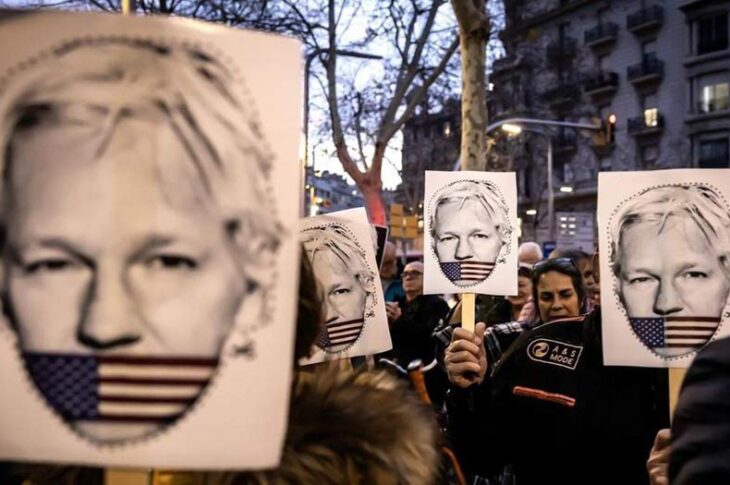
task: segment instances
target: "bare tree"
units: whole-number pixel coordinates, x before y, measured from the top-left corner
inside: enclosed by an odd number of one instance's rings
[[[320,86],[325,100],[319,108],[327,113],[327,122],[320,122],[314,131],[331,138],[344,171],[354,180],[363,195],[370,219],[379,224],[385,223],[385,209],[382,197],[382,165],[388,146],[410,117],[428,100],[433,105],[439,104],[437,97],[430,98],[438,89],[453,96],[455,76],[444,76],[444,72],[456,70],[458,40],[451,11],[443,7],[447,0],[391,0],[380,2],[364,2],[356,0],[253,0],[249,1],[221,0],[136,0],[137,11],[147,14],[167,14],[206,20],[225,24],[285,33],[297,36],[305,43],[308,57],[320,62],[312,65],[312,75]],[[26,6],[89,10],[120,11],[121,0],[27,0]],[[356,67],[349,56],[346,63],[338,62],[344,52],[376,49],[383,61],[359,61]],[[364,69],[377,71],[377,75],[360,76]],[[368,22],[366,28],[362,28],[363,18]],[[363,33],[352,35],[359,28]]]
[[[337,7],[335,0],[328,0],[327,36],[326,51],[322,58],[326,71],[326,97],[328,102],[332,137],[338,158],[347,174],[353,179],[362,193],[371,222],[385,224],[385,208],[382,197],[382,166],[388,145],[425,99],[429,90],[446,69],[459,44],[452,27],[440,29],[437,23],[438,14],[445,1],[391,0],[372,15],[379,20],[369,30],[369,37],[387,36],[387,43],[397,54],[391,59],[387,59],[382,79],[375,79],[368,88],[340,95],[343,84],[341,72],[337,70],[338,51],[341,46],[337,29],[341,27],[343,6]],[[342,120],[347,109],[342,106],[349,98],[351,109],[348,123]],[[365,154],[364,146],[374,147],[371,154]]]

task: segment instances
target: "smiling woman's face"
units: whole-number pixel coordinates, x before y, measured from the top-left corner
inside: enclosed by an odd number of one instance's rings
[[[194,171],[194,164],[169,127],[153,122],[128,120],[119,124],[102,153],[98,154],[97,128],[73,126],[38,128],[13,140],[7,243],[4,256],[6,292],[25,355],[98,356],[133,359],[162,357],[216,359],[243,299],[244,287],[224,226]],[[82,423],[85,433],[97,439],[121,439],[141,436],[157,425],[131,424],[127,426]],[[201,388],[188,390],[187,397],[194,398]],[[198,373],[209,375],[210,369],[198,369]]]
[[[687,216],[669,216],[660,229],[659,223],[650,221],[635,224],[624,230],[620,243],[620,262],[619,289],[629,318],[641,318],[672,315],[679,316],[720,317],[725,306],[730,292],[730,280],[726,270],[696,224]]]

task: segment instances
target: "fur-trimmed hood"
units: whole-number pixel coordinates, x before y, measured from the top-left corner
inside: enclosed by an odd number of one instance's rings
[[[317,367],[314,371],[298,371],[294,384],[288,429],[280,467],[274,470],[238,473],[200,473],[156,472],[157,479],[153,483],[171,485],[276,485],[303,484],[326,485],[360,484],[395,485],[428,485],[434,483],[439,463],[436,422],[432,410],[393,377],[383,372],[344,371],[334,364]],[[26,483],[34,485],[94,485],[103,483],[98,470],[76,468],[32,466],[25,468]]]
[[[273,471],[260,474],[261,483],[346,484],[409,484],[418,485],[432,483],[439,463],[436,444],[436,423],[432,410],[417,399],[415,393],[406,391],[401,383],[386,373],[360,372],[346,372],[332,366],[320,368],[312,373],[300,372],[295,385],[286,443],[280,467]]]

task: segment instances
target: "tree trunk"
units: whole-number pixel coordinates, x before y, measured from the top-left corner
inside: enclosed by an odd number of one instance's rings
[[[358,185],[363,195],[365,206],[370,222],[377,225],[386,225],[386,214],[384,201],[382,195],[380,174],[368,172],[363,181]]]
[[[459,25],[461,62],[462,66],[462,126],[461,153],[460,157],[462,170],[484,170],[486,166],[486,135],[487,119],[486,96],[486,76],[485,72],[486,56],[486,47],[489,34],[489,24],[485,11],[485,0],[451,0]]]

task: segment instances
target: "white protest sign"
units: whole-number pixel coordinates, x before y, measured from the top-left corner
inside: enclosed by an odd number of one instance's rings
[[[604,362],[608,365],[626,365],[652,367],[688,367],[697,352],[710,341],[728,335],[728,298],[730,291],[730,170],[683,170],[603,173],[599,175],[598,208],[601,278],[602,325]]]
[[[296,165],[301,101],[301,46],[291,39],[173,18],[140,18],[84,13],[46,12],[0,13],[0,137],[4,200],[11,202],[1,216],[5,228],[2,301],[7,318],[0,319],[0,458],[4,460],[173,469],[268,469],[278,464],[286,428],[290,388],[299,255],[296,227],[301,189]]]
[[[425,176],[424,283],[424,294],[454,293],[473,293],[495,295],[512,295],[517,293],[517,221],[516,214],[517,202],[516,177],[514,173],[468,172],[449,172],[427,171]]]
[[[313,356],[301,361],[302,366],[326,361],[373,354],[386,351],[392,348],[377,264],[375,260],[375,248],[372,236],[372,227],[368,222],[365,209],[359,208],[302,219],[300,236],[306,256],[310,258],[317,282],[324,298],[324,324],[316,341]]]

